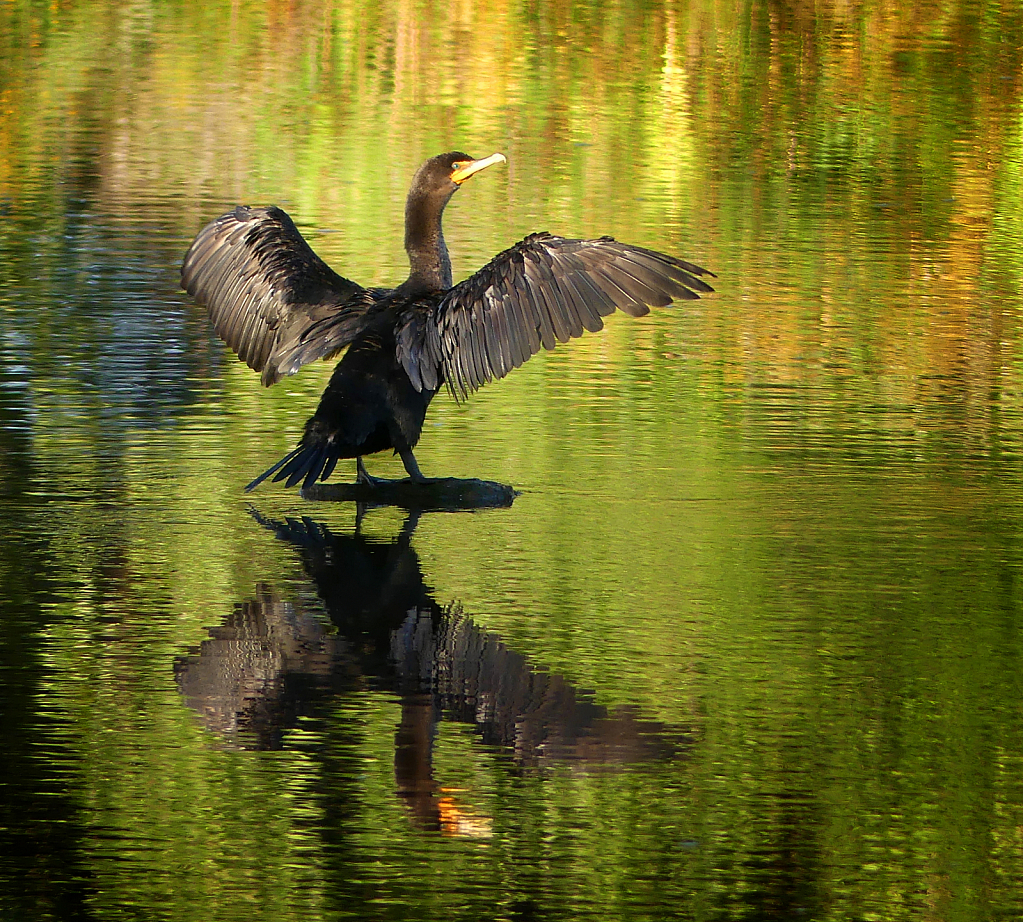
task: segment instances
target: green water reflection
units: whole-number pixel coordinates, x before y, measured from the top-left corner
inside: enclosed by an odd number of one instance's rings
[[[22,919],[529,919],[1015,919],[1023,916],[1023,716],[1021,709],[1023,142],[1023,12],[1012,3],[942,0],[927,4],[681,3],[9,3],[0,8],[0,588],[2,754],[0,786],[0,916]],[[461,191],[445,217],[456,275],[464,276],[525,233],[604,234],[686,257],[716,271],[718,295],[643,319],[612,318],[603,332],[533,361],[462,406],[436,399],[417,453],[425,474],[490,477],[524,491],[509,511],[423,517],[409,541],[420,586],[413,601],[511,658],[534,687],[553,682],[592,717],[635,721],[670,751],[597,759],[601,732],[522,735],[517,745],[453,694],[439,702],[396,684],[390,622],[378,617],[372,643],[337,620],[303,548],[254,520],[239,489],[294,443],[331,370],[318,364],[268,392],[215,341],[202,314],[178,289],[177,265],[197,228],[235,202],[282,204],[329,263],[366,286],[403,279],[402,210],[408,179],[424,157],[450,148],[508,154],[510,167]],[[255,495],[265,521],[301,520],[381,554],[399,545],[405,513],[316,504],[270,488]],[[186,685],[182,672],[219,638],[252,711]]]

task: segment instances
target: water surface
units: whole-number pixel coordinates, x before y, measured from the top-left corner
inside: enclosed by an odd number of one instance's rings
[[[690,3],[576,5],[8,3],[0,10],[0,593],[3,770],[0,774],[0,916],[22,919],[1017,919],[1023,912],[1022,541],[1021,239],[1023,16],[1009,5],[968,0],[892,6]],[[457,277],[531,231],[615,237],[692,259],[718,273],[715,296],[608,327],[530,363],[461,405],[437,398],[416,454],[426,474],[498,479],[522,491],[511,509],[421,516],[308,501],[280,488],[240,489],[295,442],[331,371],[320,363],[268,391],[225,350],[177,283],[180,258],[201,225],[237,202],[281,204],[331,265],[366,286],[403,280],[402,205],[410,175],[425,156],[453,148],[510,158],[460,190],[445,219]],[[371,458],[374,473],[400,476],[396,459]]]

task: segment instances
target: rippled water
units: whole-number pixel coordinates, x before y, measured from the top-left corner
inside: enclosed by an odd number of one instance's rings
[[[1014,919],[1023,915],[1023,715],[1021,709],[1023,370],[1021,343],[1021,13],[998,4],[730,6],[703,0],[689,4],[493,6],[132,4],[5,5],[0,13],[0,582],[2,757],[0,777],[0,917],[16,919]],[[201,311],[177,288],[180,258],[198,227],[236,202],[281,203],[328,261],[365,285],[402,280],[401,213],[408,178],[423,156],[456,147],[510,158],[458,192],[445,221],[457,276],[530,231],[607,234],[693,259],[718,273],[714,297],[608,327],[530,363],[461,405],[437,398],[416,454],[426,474],[489,478],[521,490],[511,508],[452,514],[310,502],[278,487],[241,488],[295,442],[332,369],[318,365],[268,391],[218,343]],[[400,476],[399,461],[371,458],[373,473]]]

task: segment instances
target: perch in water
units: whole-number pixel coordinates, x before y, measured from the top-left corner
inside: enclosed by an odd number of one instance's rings
[[[457,188],[474,174],[507,159],[499,152],[478,161],[458,151],[427,159],[414,176],[405,208],[405,245],[410,264],[409,278],[395,289],[365,288],[335,273],[313,251],[282,209],[239,207],[208,224],[191,244],[182,266],[182,286],[208,309],[217,333],[270,386],[312,360],[343,354],[297,447],[247,486],[249,491],[267,478],[306,487],[328,478],[341,458],[356,458],[357,482],[372,485],[361,456],[390,449],[399,455],[412,482],[425,482],[414,455],[429,403],[443,384],[459,399],[516,368],[540,350],[602,328],[602,317],[619,309],[632,316],[713,290],[701,277],[713,274],[692,263],[606,237],[584,241],[535,232],[500,254],[473,275],[453,287],[450,261],[442,232],[442,212]]]

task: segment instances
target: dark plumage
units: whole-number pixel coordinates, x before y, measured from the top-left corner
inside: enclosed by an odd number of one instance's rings
[[[218,334],[269,386],[316,358],[329,358],[347,347],[297,448],[247,486],[248,491],[271,475],[291,486],[328,478],[340,458],[357,458],[358,479],[369,481],[361,455],[394,448],[412,480],[424,480],[413,455],[431,398],[446,383],[457,400],[517,367],[540,350],[604,326],[601,318],[618,308],[635,317],[678,299],[693,299],[713,289],[699,277],[713,274],[691,263],[605,237],[593,240],[568,239],[544,233],[533,234],[498,255],[475,274],[452,288],[451,265],[442,234],[441,216],[450,197],[469,176],[505,159],[500,153],[479,161],[456,151],[429,159],[416,173],[407,199],[405,245],[411,266],[409,278],[396,289],[366,289],[336,274],[315,254],[282,209],[240,207],[205,226],[191,246],[182,265],[182,287],[207,306]]]

